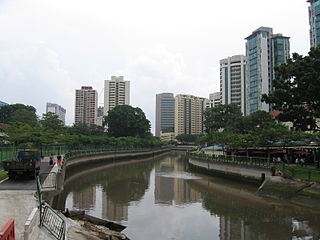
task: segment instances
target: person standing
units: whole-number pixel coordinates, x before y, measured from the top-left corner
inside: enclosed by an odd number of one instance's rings
[[[59,153],[57,157],[57,162],[58,166],[61,166],[62,164],[62,157]]]
[[[49,164],[50,166],[53,165],[53,155],[52,152],[49,158]]]

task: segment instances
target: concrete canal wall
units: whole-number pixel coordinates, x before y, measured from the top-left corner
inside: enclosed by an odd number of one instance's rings
[[[226,177],[253,183],[257,184],[259,187],[256,193],[257,195],[270,198],[284,200],[300,206],[310,208],[317,211],[320,211],[320,183],[305,181],[294,179],[289,179],[278,176],[272,176],[270,169],[266,167],[253,166],[233,163],[221,162],[208,159],[203,159],[189,156],[189,163],[192,168],[200,169],[203,173]]]
[[[118,161],[121,165],[121,160],[128,159],[131,161],[137,161],[141,158],[156,156],[171,151],[171,148],[163,148],[159,149],[147,150],[133,151],[135,150],[129,151],[112,151],[108,152],[92,153],[77,155],[70,157],[64,159],[63,166],[60,168],[56,166],[52,170],[51,174],[55,176],[55,186],[51,188],[44,189],[44,196],[46,201],[51,205],[54,197],[60,193],[63,189],[65,183],[66,177],[72,168],[98,163],[111,164],[116,164]]]
[[[198,168],[204,171],[209,174],[213,174],[223,176],[230,178],[237,178],[247,182],[255,183],[259,185],[267,178],[271,178],[271,172],[269,168],[256,166],[252,166],[240,164],[223,162],[216,161],[205,159],[197,158],[189,156],[189,163],[191,167]]]

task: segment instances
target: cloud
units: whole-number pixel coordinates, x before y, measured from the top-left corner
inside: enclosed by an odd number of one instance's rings
[[[73,102],[69,100],[73,99],[73,92],[70,92],[70,89],[75,89],[75,83],[71,81],[69,73],[62,67],[57,53],[44,44],[42,43],[19,42],[19,43],[6,40],[0,40],[0,47],[0,74],[1,84],[0,93],[2,100],[7,101],[10,103],[21,103],[31,105],[37,108],[37,115],[41,115],[45,110],[46,102],[53,102],[59,104],[68,109],[73,109]],[[68,121],[70,123],[73,113],[68,112],[69,116]]]

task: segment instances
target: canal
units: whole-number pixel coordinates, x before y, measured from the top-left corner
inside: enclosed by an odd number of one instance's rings
[[[85,210],[87,214],[120,223],[128,227],[123,231],[131,240],[194,240],[198,239],[223,240],[269,240],[273,239],[282,240],[320,240],[320,214],[311,210],[291,205],[285,202],[261,198],[254,194],[258,187],[238,182],[204,175],[190,171],[184,153],[172,153],[152,159],[144,159],[126,162],[122,160],[121,165],[115,166],[115,164],[87,166],[81,169],[74,169],[66,183],[64,191],[59,197],[58,204],[61,209]]]

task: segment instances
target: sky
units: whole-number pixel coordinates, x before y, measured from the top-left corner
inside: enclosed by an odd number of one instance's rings
[[[40,118],[45,111],[47,102],[57,103],[66,109],[66,124],[73,125],[74,118],[75,89],[79,89],[83,86],[92,86],[99,94],[98,104],[103,107],[104,98],[103,94],[104,82],[114,76],[124,76],[125,80],[130,80],[131,88],[130,105],[142,108],[151,123],[153,132],[155,124],[155,97],[157,93],[168,92],[176,94],[189,94],[208,98],[210,93],[219,91],[219,60],[234,55],[245,54],[245,38],[258,28],[262,26],[273,28],[274,33],[281,33],[286,36],[290,37],[291,51],[306,55],[310,47],[309,42],[308,3],[304,0],[271,0],[267,1],[245,0],[214,1],[210,0],[76,0],[0,0],[0,100],[10,104],[21,103],[34,106]]]

